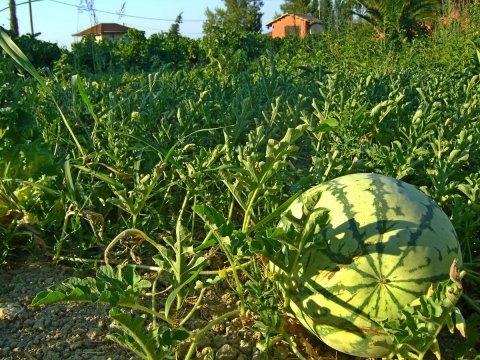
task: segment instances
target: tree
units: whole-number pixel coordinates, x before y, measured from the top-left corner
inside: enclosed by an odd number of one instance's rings
[[[441,9],[441,3],[437,0],[356,0],[362,7],[362,11],[355,11],[355,14],[364,19],[371,24],[379,35],[388,39],[399,39],[403,34],[406,38],[410,39],[418,35],[422,30],[425,23],[431,23],[435,22]]]
[[[205,13],[207,19],[204,23],[203,28],[205,34],[212,34],[215,29],[220,29],[229,30],[237,33],[242,32],[261,32],[262,27],[261,20],[263,14],[260,9],[263,5],[263,0],[223,0],[225,4],[225,9],[217,8],[213,11],[208,8]]]
[[[333,7],[332,0],[320,0],[319,10],[319,14],[318,17],[324,24],[328,26],[333,16]]]
[[[9,0],[10,20],[10,30],[17,36],[19,35],[18,20],[17,21],[16,11],[16,7],[15,0]]]
[[[283,12],[309,14],[318,18],[322,21],[324,25],[330,28],[341,28],[352,20],[352,7],[355,0],[285,0],[285,2],[279,6]]]
[[[280,9],[285,13],[294,13],[311,14],[312,16],[319,17],[319,0],[285,0],[285,2],[280,5]],[[326,0],[329,2],[331,0]]]
[[[254,0],[249,2],[251,3],[247,7],[245,28],[246,26],[247,31],[255,32],[259,33],[262,29],[262,19],[263,13],[261,12],[261,8],[263,5],[263,0]]]
[[[182,14],[184,13],[180,13],[176,18],[175,22],[172,24],[168,32],[169,35],[174,36],[180,36],[180,25],[182,22]]]

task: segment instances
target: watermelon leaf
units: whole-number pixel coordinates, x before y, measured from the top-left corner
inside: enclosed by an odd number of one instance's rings
[[[108,265],[102,266],[97,270],[96,278],[89,277],[82,279],[74,277],[67,279],[60,284],[51,286],[45,291],[38,293],[32,301],[32,306],[37,306],[69,301],[84,302],[86,301],[100,303],[107,303],[111,305],[120,305],[133,304],[141,294],[143,289],[151,287],[151,282],[141,279],[132,267],[127,267],[124,272],[120,265],[115,269]]]
[[[145,319],[141,316],[132,316],[126,313],[117,308],[112,308],[109,313],[110,317],[114,320],[113,326],[122,330],[123,334],[114,333],[106,336],[110,339],[129,349],[143,359],[150,360],[163,359],[171,347],[176,345],[180,341],[185,340],[189,337],[189,333],[185,330],[173,329],[163,326],[157,327],[151,330],[146,330],[144,324]]]
[[[462,293],[463,288],[460,281],[464,274],[459,272],[457,266],[457,259],[455,259],[452,265],[450,273],[450,279],[446,281],[438,283],[434,289],[430,288],[426,295],[421,296],[408,305],[402,310],[400,319],[394,320],[386,321],[381,324],[386,331],[391,335],[394,341],[397,354],[409,358],[415,358],[422,359],[428,351],[431,351],[437,359],[441,359],[440,349],[438,344],[437,336],[445,325],[452,331],[456,327],[464,337],[466,336],[463,316],[455,305]],[[415,355],[410,352],[413,350]]]

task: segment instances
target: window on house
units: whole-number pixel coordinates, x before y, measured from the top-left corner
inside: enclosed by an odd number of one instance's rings
[[[300,36],[300,26],[286,26],[285,29],[285,36]]]

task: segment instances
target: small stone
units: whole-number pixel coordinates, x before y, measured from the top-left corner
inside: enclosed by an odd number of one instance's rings
[[[235,330],[233,326],[229,325],[225,327],[225,334],[228,335],[233,334],[231,333],[236,331]]]
[[[207,335],[201,337],[197,342],[197,348],[202,349],[211,346],[212,342],[212,337]]]
[[[240,341],[239,348],[240,352],[246,355],[250,355],[252,351],[252,344],[248,341],[243,339],[241,340]]]
[[[101,334],[101,330],[97,329],[92,329],[87,332],[87,336],[90,340],[94,340],[98,338]]]
[[[43,331],[45,329],[44,324],[44,320],[45,319],[41,318],[35,322],[32,327],[35,330],[39,330]]]
[[[257,349],[254,349],[253,353],[252,360],[263,360],[265,358],[265,354],[261,351]]]
[[[289,353],[288,349],[283,346],[278,346],[274,348],[274,358],[277,359],[281,360],[285,360],[288,358],[289,354]]]
[[[229,307],[233,305],[237,302],[237,297],[231,293],[229,293],[227,292],[221,296],[222,302],[228,306]]]
[[[30,319],[26,319],[23,323],[23,327],[25,328],[29,328],[32,327],[35,322],[33,319],[29,318]]]
[[[45,318],[44,322],[44,326],[47,327],[49,327],[50,326],[52,322],[51,319],[47,318]]]
[[[100,319],[97,324],[98,327],[102,329],[107,328],[107,325],[105,320],[104,319]]]
[[[87,333],[87,329],[86,329],[82,327],[77,327],[79,328],[76,328],[72,330],[72,334],[77,335],[81,335],[85,333],[86,331]]]
[[[217,360],[235,360],[238,354],[238,349],[237,349],[233,347],[229,344],[225,344],[217,350],[215,358]]]
[[[82,347],[83,344],[82,341],[78,341],[73,343],[70,345],[70,350],[72,350],[73,351],[78,349]]]
[[[65,356],[65,354],[62,356],[56,352],[51,350],[47,350],[44,354],[44,358],[47,359],[55,360],[59,360],[63,358],[67,358]]]
[[[227,341],[226,338],[220,335],[215,335],[213,339],[212,346],[215,348],[219,348],[225,344],[226,344]]]
[[[5,304],[0,304],[0,320],[12,320],[16,317],[24,310],[22,306],[20,304],[14,303],[3,303]]]
[[[223,333],[225,331],[225,327],[226,327],[224,323],[220,323],[215,325],[212,327],[212,329],[214,332]]]

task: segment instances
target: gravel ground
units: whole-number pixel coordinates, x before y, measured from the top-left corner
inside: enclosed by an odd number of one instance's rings
[[[105,306],[87,303],[74,303],[56,304],[34,308],[30,304],[36,293],[71,276],[78,275],[71,269],[51,266],[29,265],[0,267],[0,359],[79,359],[134,359],[130,353],[105,338],[108,328]]]
[[[61,359],[99,359],[137,359],[131,353],[105,337],[108,333],[109,325],[108,310],[106,306],[87,303],[63,303],[37,307],[30,306],[31,301],[38,292],[71,276],[84,277],[88,275],[71,268],[44,264],[0,266],[0,359],[46,359],[50,360]],[[266,357],[254,347],[259,337],[247,329],[241,319],[232,319],[232,321],[215,326],[201,341],[197,349],[197,359],[209,359],[213,354],[217,360],[260,360]],[[200,328],[216,315],[234,309],[237,299],[229,293],[217,288],[206,292],[203,305],[188,326],[192,328]],[[269,359],[296,359],[282,343],[274,349]]]

